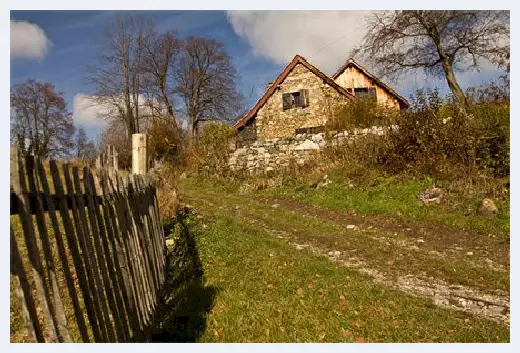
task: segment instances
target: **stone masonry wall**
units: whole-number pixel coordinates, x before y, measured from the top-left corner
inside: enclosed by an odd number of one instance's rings
[[[230,155],[228,163],[231,169],[236,171],[243,170],[259,173],[266,173],[288,167],[293,160],[297,165],[302,166],[311,158],[316,158],[316,154],[328,144],[324,133],[317,134],[299,134],[291,138],[287,138],[273,139],[268,141],[262,142],[257,141],[250,145],[238,148]],[[360,137],[370,135],[381,135],[385,134],[385,128],[381,127],[373,127],[364,129],[355,129],[351,131],[343,131],[332,136],[329,143],[341,145]]]
[[[335,108],[340,104],[344,104],[348,102],[348,98],[342,95],[316,75],[301,64],[298,64],[285,79],[275,93],[270,97],[262,108],[257,112],[256,121],[256,128],[259,141],[265,141],[275,139],[281,139],[294,138],[297,128],[308,128],[312,127],[323,126],[331,115]],[[308,89],[309,93],[309,105],[303,108],[299,107],[290,108],[284,111],[283,109],[282,94],[287,93],[298,92],[301,89]]]

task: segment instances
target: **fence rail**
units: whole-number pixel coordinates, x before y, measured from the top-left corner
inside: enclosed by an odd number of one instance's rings
[[[100,172],[98,176],[88,168],[71,167],[51,161],[46,169],[42,162],[31,157],[21,158],[11,156],[11,213],[10,230],[11,252],[11,295],[15,298],[27,332],[26,340],[34,342],[121,342],[142,341],[158,304],[159,292],[165,277],[165,242],[160,221],[155,187],[145,177],[134,175],[124,177],[117,173]]]

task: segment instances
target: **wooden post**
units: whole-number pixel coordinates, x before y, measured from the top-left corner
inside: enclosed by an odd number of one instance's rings
[[[132,134],[132,174],[145,174],[147,171],[147,136],[144,134]]]

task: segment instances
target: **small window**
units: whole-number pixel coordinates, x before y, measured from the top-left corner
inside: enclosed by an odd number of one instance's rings
[[[307,89],[303,89],[297,92],[287,93],[282,94],[283,110],[300,107],[303,108],[308,106],[309,104],[308,95],[308,91]]]
[[[355,96],[361,99],[374,99],[374,101],[377,97],[375,88],[354,88],[354,92]]]

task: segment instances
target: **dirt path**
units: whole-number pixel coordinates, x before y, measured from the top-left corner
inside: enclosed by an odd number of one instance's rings
[[[319,209],[290,200],[275,198],[257,200],[233,195],[233,199],[206,190],[203,196],[188,199],[197,206],[202,206],[210,210],[217,208],[260,227],[299,250],[307,249],[320,256],[325,256],[331,261],[356,270],[371,277],[373,281],[416,296],[431,298],[434,305],[488,318],[509,326],[510,316],[509,294],[502,291],[484,291],[464,285],[456,284],[430,276],[414,268],[401,268],[397,274],[390,275],[380,263],[376,266],[368,253],[348,242],[342,247],[332,238],[302,235],[302,231],[295,226],[273,223],[272,219],[265,215],[265,208],[260,212],[259,205],[267,206],[275,213],[293,214],[295,218],[308,218],[315,222],[326,220],[352,231],[360,237],[365,237],[382,244],[384,249],[391,249],[395,252],[412,258],[427,251],[427,256],[451,261],[454,257],[460,257],[474,267],[509,275],[509,261],[503,261],[504,253],[493,254],[478,242],[471,242],[471,234],[459,232],[456,237],[448,237],[445,230],[426,228],[410,223],[403,225],[380,218],[365,218],[355,215]],[[405,239],[389,236],[393,232],[407,235]],[[428,241],[428,248],[419,247],[424,241]],[[469,251],[477,260],[469,260]],[[388,260],[388,268],[392,268],[393,262]]]

